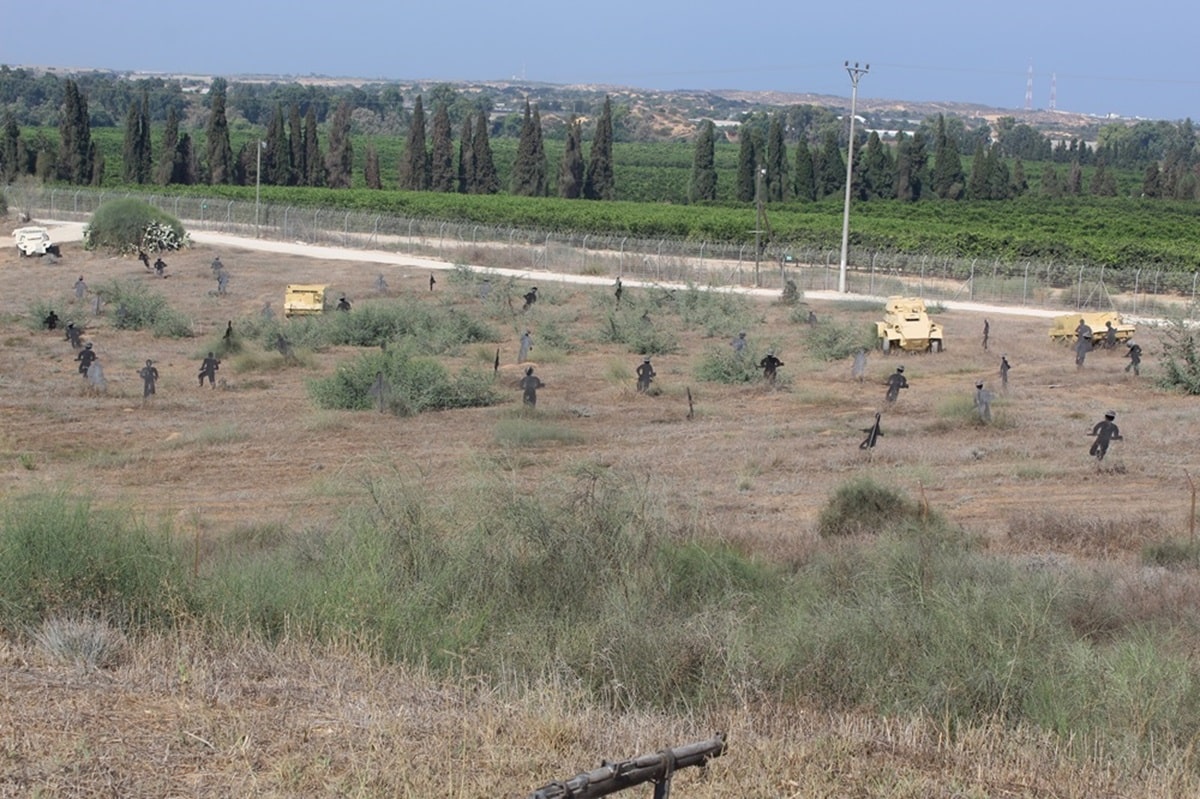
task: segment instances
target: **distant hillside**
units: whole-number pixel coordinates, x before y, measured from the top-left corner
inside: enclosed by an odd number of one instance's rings
[[[436,87],[447,85],[464,94],[488,94],[498,112],[519,110],[526,98],[538,104],[545,124],[562,124],[573,115],[585,116],[606,95],[612,96],[614,104],[628,109],[625,129],[639,141],[674,141],[690,139],[700,118],[736,122],[746,113],[807,105],[844,112],[849,108],[849,96],[730,89],[657,91],[626,86],[598,84],[551,84],[520,80],[450,81],[419,79],[389,80],[318,75],[283,75],[245,74],[222,76],[232,84],[296,84],[330,89],[395,84],[409,103],[416,94],[428,94]],[[912,130],[921,120],[940,114],[989,123],[1008,115],[1054,138],[1092,138],[1101,125],[1119,120],[1060,111],[1009,109],[952,101],[913,101],[859,97],[856,110],[874,126]],[[24,66],[28,70],[62,76],[98,71],[130,80],[152,79],[178,82],[188,94],[203,95],[214,76],[189,73],[118,72],[72,68]]]

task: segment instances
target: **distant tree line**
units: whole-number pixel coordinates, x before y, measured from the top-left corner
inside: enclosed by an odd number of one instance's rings
[[[617,198],[612,149],[619,121],[629,116],[606,96],[594,120],[589,156],[585,159],[581,116],[572,112],[560,129],[564,151],[553,180],[543,144],[547,135],[539,105],[524,99],[523,111],[494,120],[487,98],[469,98],[446,84],[431,88],[432,121],[427,123],[425,94],[417,94],[408,111],[396,86],[344,87],[341,94],[298,84],[230,84],[218,77],[202,92],[184,93],[179,85],[164,80],[116,81],[88,73],[86,82],[0,67],[0,96],[5,108],[0,144],[0,176],[7,182],[22,174],[75,184],[100,184],[105,166],[90,137],[97,120],[88,91],[103,97],[106,109],[98,118],[112,119],[111,103],[125,101],[120,177],[126,184],[205,184],[349,187],[354,184],[352,132],[394,130],[406,140],[395,179],[402,190],[562,197],[604,200]],[[1118,194],[1114,170],[1142,169],[1141,196],[1195,200],[1200,194],[1200,149],[1193,123],[1143,122],[1105,125],[1091,144],[1077,138],[1056,140],[1011,117],[971,128],[961,119],[940,115],[883,138],[878,130],[856,131],[851,192],[858,200],[1005,200],[1034,191],[1050,197]],[[760,110],[746,113],[735,138],[738,150],[734,195],[739,202],[816,201],[845,191],[846,124],[833,110],[800,104],[772,112]],[[718,198],[717,129],[707,118],[698,124],[687,201],[712,203]],[[58,97],[57,143],[40,131],[23,136],[19,110],[26,100],[38,109]],[[516,156],[506,186],[501,184],[490,148],[493,134],[517,138]],[[236,97],[240,119],[258,119],[261,132],[235,152],[231,147],[228,105]],[[367,143],[362,176],[368,188],[383,188],[379,154]],[[1039,184],[1032,188],[1024,171],[1027,162],[1041,162]],[[161,123],[162,138],[156,151],[150,132]],[[205,96],[204,115],[197,113],[196,96]],[[203,144],[196,143],[199,121],[203,122]]]

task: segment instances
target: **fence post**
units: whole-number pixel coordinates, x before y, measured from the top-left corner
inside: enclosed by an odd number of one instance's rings
[[[975,301],[975,286],[974,277],[977,258],[973,258],[971,262],[969,277],[968,281],[969,287],[969,292],[968,296],[971,301]]]
[[[1029,262],[1027,261],[1024,271],[1022,301],[1022,305],[1026,305],[1028,301],[1028,282]]]
[[[1193,317],[1195,310],[1197,280],[1198,272],[1194,272],[1193,275],[1192,294],[1191,303],[1189,310],[1189,318]]]
[[[625,252],[625,244],[628,237],[627,236],[622,238],[619,249],[618,278],[623,275],[623,271]]]
[[[1079,270],[1077,282],[1077,298],[1075,308],[1078,310],[1081,306],[1082,298],[1081,300],[1082,278],[1084,268],[1082,265]]]

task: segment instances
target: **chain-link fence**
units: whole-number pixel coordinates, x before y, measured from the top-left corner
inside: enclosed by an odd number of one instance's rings
[[[668,238],[648,239],[629,236],[570,233],[414,218],[381,214],[187,196],[143,194],[78,188],[8,187],[9,205],[34,217],[85,221],[104,200],[134,196],[180,219],[187,228],[311,244],[397,252],[486,267],[527,269],[705,285],[782,289],[789,279],[802,291],[837,290],[840,276],[840,251],[772,243],[758,250],[755,245]],[[1151,267],[1118,269],[1066,263],[896,254],[851,247],[847,257],[846,288],[850,293],[880,296],[903,294],[939,301],[957,300],[992,304],[1073,309],[1113,309],[1132,315],[1194,316],[1198,274]]]

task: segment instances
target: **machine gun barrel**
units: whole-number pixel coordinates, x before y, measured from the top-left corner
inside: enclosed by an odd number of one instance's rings
[[[708,740],[677,747],[615,763],[604,763],[598,768],[575,776],[565,781],[550,783],[529,794],[528,799],[590,799],[609,795],[649,781],[657,784],[656,797],[666,797],[671,777],[677,769],[693,766],[704,766],[708,760],[725,753],[725,733],[718,733]]]

